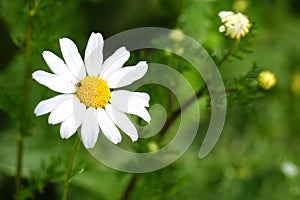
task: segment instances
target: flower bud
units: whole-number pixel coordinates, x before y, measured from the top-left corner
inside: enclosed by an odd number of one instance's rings
[[[274,74],[275,73],[273,73],[269,71],[264,71],[260,72],[258,76],[258,80],[260,87],[266,90],[268,90],[272,88],[276,83],[276,78]]]

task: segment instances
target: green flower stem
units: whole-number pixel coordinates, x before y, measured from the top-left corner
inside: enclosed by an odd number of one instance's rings
[[[34,4],[34,0],[30,0],[29,2],[28,23],[26,37],[25,45],[24,66],[24,72],[23,93],[23,101],[24,101],[23,105],[28,105],[28,100],[30,87],[29,83],[30,71],[30,66],[31,50],[33,26],[33,15],[30,13],[33,13]],[[25,130],[24,126],[26,125],[21,125],[20,132],[18,133],[17,140],[17,158],[15,184],[15,194],[18,195],[20,189],[22,174],[23,163],[24,145],[24,134]]]
[[[30,4],[28,15],[29,18],[28,23],[27,33],[26,37],[25,52],[24,71],[24,98],[27,102],[28,101],[30,85],[29,83],[30,79],[30,62],[32,43],[33,24],[34,10],[34,0],[32,0],[28,3]]]
[[[203,96],[204,92],[205,92],[207,88],[205,85],[199,89],[196,93],[196,99],[194,96],[192,97],[184,103],[181,107],[177,108],[167,120],[164,126],[161,131],[159,136],[158,141],[161,141],[163,139],[170,127],[181,113],[182,112],[186,110],[191,104],[202,96]]]
[[[20,187],[22,174],[23,157],[23,153],[24,143],[23,136],[21,132],[19,132],[17,136],[17,161],[15,183],[15,194],[18,195]]]
[[[229,57],[238,47],[240,40],[238,39],[236,39],[233,43],[231,47],[228,51],[224,56],[217,64],[218,67],[222,66],[223,64]]]
[[[62,200],[67,200],[68,193],[70,182],[71,184],[71,179],[73,170],[73,166],[75,161],[76,155],[80,146],[80,138],[78,134],[77,133],[77,137],[75,142],[74,145],[70,159],[67,170],[66,180],[65,181],[63,193],[62,198]]]

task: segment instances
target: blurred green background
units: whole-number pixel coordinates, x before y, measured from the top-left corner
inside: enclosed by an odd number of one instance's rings
[[[68,37],[75,41],[82,56],[89,34],[94,31],[102,33],[105,38],[129,29],[140,27],[155,26],[181,30],[204,46],[217,63],[230,47],[233,41],[217,31],[221,23],[217,13],[223,10],[239,11],[247,15],[253,24],[249,35],[243,39],[234,57],[230,57],[219,70],[227,87],[236,86],[240,80],[246,79],[245,75],[255,62],[258,67],[257,71],[266,70],[272,71],[277,76],[277,85],[272,89],[267,91],[259,90],[259,98],[250,90],[244,90],[242,95],[236,96],[228,94],[229,104],[225,126],[220,139],[211,153],[203,159],[196,157],[209,122],[209,106],[201,101],[201,122],[198,135],[193,144],[181,158],[170,166],[155,172],[135,175],[116,171],[100,163],[91,156],[82,145],[76,161],[75,172],[69,194],[69,199],[121,199],[132,177],[139,177],[128,199],[269,199],[300,199],[300,177],[299,172],[300,138],[299,134],[300,106],[300,2],[296,0],[223,0],[83,0],[65,1],[35,0],[32,15],[32,46],[30,60],[30,74],[37,69],[49,71],[41,55],[42,50],[49,50],[60,55],[58,39],[62,37]],[[30,1],[22,1],[0,0],[0,7],[0,145],[0,199],[13,199],[17,148],[17,138],[20,131],[26,135],[24,143],[24,166],[21,192],[17,199],[59,199],[62,192],[66,168],[74,141],[74,137],[68,140],[62,140],[59,135],[59,125],[52,126],[46,123],[48,115],[36,118],[32,111],[41,99],[52,97],[55,93],[29,79],[29,98],[24,104],[24,56],[29,20]],[[141,58],[151,61],[172,63],[173,56],[167,57],[163,52],[136,54],[133,60]],[[195,89],[202,84],[201,80],[196,79],[189,70],[185,68],[181,71],[187,75]],[[151,99],[151,105],[155,102],[166,102],[167,95],[163,92]],[[146,149],[148,140],[141,140],[136,145],[144,145]],[[150,92],[155,90],[151,88],[145,88]],[[179,69],[178,62],[174,68]],[[129,139],[124,137],[125,142]]]

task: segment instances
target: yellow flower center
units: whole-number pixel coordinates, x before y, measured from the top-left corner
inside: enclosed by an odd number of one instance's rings
[[[110,89],[107,84],[106,81],[98,77],[92,76],[87,76],[87,77],[83,79],[79,82],[76,85],[76,91],[77,95],[81,102],[87,106],[88,107],[101,108],[108,104],[108,101],[109,103],[111,97],[111,93]]]

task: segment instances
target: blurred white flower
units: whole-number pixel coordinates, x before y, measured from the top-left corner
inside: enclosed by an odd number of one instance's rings
[[[38,116],[48,113],[50,113],[48,120],[49,124],[56,124],[61,123],[60,130],[61,137],[66,139],[73,135],[81,125],[81,138],[83,143],[86,148],[93,148],[97,140],[100,127],[104,135],[112,142],[116,144],[120,142],[122,138],[117,126],[135,142],[138,137],[137,130],[133,124],[125,113],[132,114],[139,116],[149,123],[151,118],[145,107],[148,107],[150,98],[147,93],[137,92],[133,92],[125,90],[114,90],[130,84],[144,76],[148,69],[148,65],[145,61],[141,61],[137,65],[122,68],[124,64],[130,57],[130,52],[124,47],[119,48],[109,57],[103,63],[103,48],[104,42],[101,33],[92,33],[89,39],[85,52],[85,56],[83,61],[74,42],[66,37],[59,40],[60,46],[64,61],[50,51],[44,51],[42,55],[44,59],[54,74],[39,70],[33,73],[32,76],[36,81],[54,91],[63,93],[54,97],[40,102],[33,112]]]
[[[297,176],[299,173],[299,169],[297,165],[290,161],[283,161],[285,162],[281,163],[281,169],[284,174],[288,177],[291,178]]]
[[[243,37],[248,33],[251,26],[251,24],[247,17],[244,15],[240,13],[235,13],[231,11],[222,11],[218,14],[223,24],[219,28],[219,32],[225,32],[225,35],[228,36],[233,39],[239,39]]]

